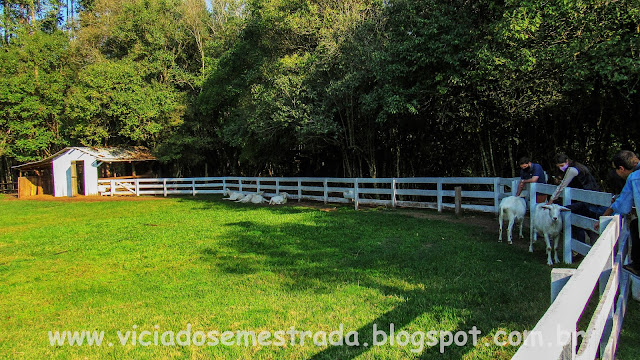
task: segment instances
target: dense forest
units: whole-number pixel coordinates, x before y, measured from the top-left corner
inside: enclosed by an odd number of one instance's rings
[[[600,179],[605,179],[612,154],[621,149],[638,150],[640,129],[640,0],[603,1],[467,0],[0,0],[0,183],[8,178],[11,165],[42,158],[66,146],[147,146],[176,177],[209,175],[390,177],[395,176],[509,176],[516,174],[518,157],[528,155],[551,171],[554,153],[561,151],[591,167]]]

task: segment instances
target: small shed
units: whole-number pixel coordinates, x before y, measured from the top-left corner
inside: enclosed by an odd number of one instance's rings
[[[114,175],[115,164],[128,164],[131,175],[122,177],[137,177],[135,163],[155,161],[155,157],[145,147],[104,147],[100,148],[84,147],[68,147],[44,159],[20,165],[13,167],[20,172],[18,184],[18,191],[19,197],[48,194],[57,197],[70,197],[78,195],[98,195],[98,179],[101,172],[107,176]]]

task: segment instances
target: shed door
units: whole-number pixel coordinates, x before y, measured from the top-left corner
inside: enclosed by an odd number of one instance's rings
[[[79,194],[85,195],[84,188],[84,160],[79,160],[77,161],[73,161],[71,165],[71,172],[72,192],[72,196],[76,196]]]

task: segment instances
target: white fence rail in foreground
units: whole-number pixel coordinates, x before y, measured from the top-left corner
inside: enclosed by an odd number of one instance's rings
[[[613,359],[626,307],[629,289],[628,274],[621,270],[628,248],[628,228],[619,222],[619,217],[607,218],[600,228],[603,232],[592,247],[572,238],[572,226],[592,231],[597,220],[566,212],[564,220],[564,263],[572,263],[572,250],[587,256],[577,269],[553,269],[552,274],[552,304],[513,358],[517,360],[532,359],[565,359],[592,360],[599,356],[604,359]],[[117,195],[179,195],[222,194],[225,189],[246,192],[262,192],[267,198],[286,191],[292,200],[310,200],[328,203],[353,203],[356,209],[362,204],[404,207],[443,209],[454,208],[455,187],[462,186],[462,209],[497,213],[500,200],[517,192],[518,178],[328,178],[290,177],[274,178],[252,177],[208,177],[201,178],[111,179],[99,180],[99,190],[102,195],[112,196]],[[561,195],[563,204],[568,205],[576,201],[599,206],[610,206],[612,194],[566,188]],[[600,300],[578,349],[577,325],[596,285],[599,286]],[[537,194],[553,194],[556,186],[530,183],[528,194],[530,213],[535,209]]]
[[[570,359],[583,360],[599,358],[607,360],[613,360],[626,308],[629,290],[629,274],[621,269],[627,253],[629,232],[626,225],[621,223],[619,216],[601,218],[604,231],[576,270],[570,269],[553,269],[552,278],[552,304],[524,342],[512,359],[517,360],[566,360]],[[586,330],[581,333],[576,328],[592,293],[597,285],[599,289],[599,302]]]

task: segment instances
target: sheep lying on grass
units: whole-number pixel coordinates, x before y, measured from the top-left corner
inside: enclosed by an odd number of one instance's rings
[[[224,194],[224,196],[228,196],[227,198],[223,198],[223,200],[229,200],[234,201],[239,200],[242,196],[243,198],[244,194],[240,192],[238,192],[230,191],[229,189],[225,189]]]
[[[502,242],[503,224],[503,219],[505,215],[509,221],[508,230],[508,243],[512,245],[512,230],[515,222],[518,221],[520,224],[520,230],[519,234],[520,238],[523,238],[523,228],[524,218],[526,211],[526,203],[523,197],[510,196],[505,198],[500,202],[499,209],[499,220],[500,226],[498,242]]]
[[[550,238],[554,238],[554,259],[557,264],[559,261],[557,253],[558,241],[563,228],[563,223],[561,215],[561,211],[570,211],[570,209],[556,204],[548,205],[541,203],[536,206],[534,217],[534,227],[538,234],[543,235],[546,243],[547,263],[549,266],[553,265],[551,254]],[[529,252],[533,252],[533,238],[530,242]]]
[[[286,204],[288,195],[286,192],[283,192],[279,195],[274,196],[269,200],[269,204],[271,205],[275,205]]]
[[[251,203],[258,204],[265,203],[268,201],[262,196],[262,192],[255,194],[251,197]]]
[[[244,203],[248,203],[251,202],[252,199],[255,194],[247,194],[238,198],[236,202]]]

